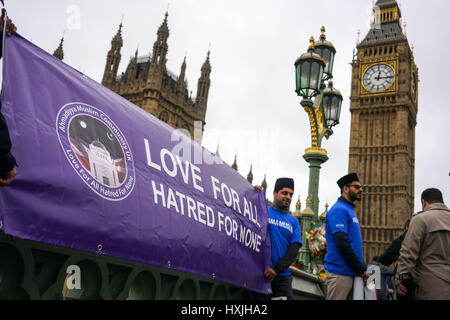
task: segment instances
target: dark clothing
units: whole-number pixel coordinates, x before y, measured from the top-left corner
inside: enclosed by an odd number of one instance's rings
[[[394,300],[394,297],[395,287],[392,280],[392,277],[388,276],[387,279],[388,289],[391,289],[392,291],[392,293],[388,293],[388,300]]]
[[[292,300],[293,298],[292,282],[293,280],[292,276],[286,276],[288,277],[280,276],[276,276],[274,280],[273,280],[271,284],[272,290],[272,294],[262,294],[254,292],[252,294],[252,300],[272,300],[270,299],[277,300]]]
[[[271,282],[272,293],[271,297],[274,298],[281,297],[285,297],[289,300],[291,300],[293,296],[292,283],[292,276],[276,276],[272,283]],[[273,268],[278,275],[282,273],[289,268],[290,265],[294,262],[297,257],[298,251],[302,245],[299,243],[292,243],[288,248],[285,255],[277,262]]]
[[[3,179],[5,177],[6,173],[10,172],[17,165],[15,159],[10,152],[11,148],[11,142],[10,137],[5,119],[1,112],[2,105],[0,101],[0,175]],[[2,45],[2,41],[0,41],[0,60],[2,57],[3,50]],[[2,38],[4,34],[0,33],[0,37]]]
[[[380,263],[385,266],[389,266],[396,262],[400,255],[400,250],[404,239],[407,233],[406,230],[403,234],[394,240],[393,240],[391,244],[380,257]],[[406,281],[402,284],[407,288],[408,292],[407,296],[402,296],[397,294],[397,300],[412,300],[414,295],[415,289],[414,284],[410,281]],[[394,271],[396,271],[397,267],[396,265]],[[395,291],[395,288],[392,284],[392,286]],[[394,299],[392,294],[391,299]],[[388,278],[390,281],[391,279],[389,276]],[[380,297],[379,300],[383,300]],[[388,295],[388,299],[390,298]]]
[[[340,189],[342,190],[344,187],[345,186],[350,184],[353,182],[358,181],[359,183],[359,179],[356,173],[351,173],[347,175],[338,180],[337,183]]]
[[[401,246],[406,234],[406,230],[401,236],[394,240],[381,256],[380,261],[383,265],[388,266],[389,266],[398,260],[400,253]]]
[[[12,170],[13,170],[16,163],[15,159],[10,152],[11,148],[11,142],[6,122],[1,112],[1,101],[0,103],[0,174],[2,177],[7,173]]]
[[[290,265],[294,262],[297,257],[298,251],[300,249],[301,245],[300,243],[292,243],[288,248],[285,255],[275,264],[273,268],[276,272],[278,274],[282,273],[289,268]]]
[[[294,190],[294,180],[290,178],[280,178],[276,181],[274,191],[277,192],[285,188],[288,188]]]
[[[286,297],[288,301],[289,300],[292,300],[293,296],[292,283],[292,276],[282,277],[284,276],[276,276],[272,283],[272,299],[275,298],[279,298]]]
[[[412,279],[406,279],[401,282],[402,285],[406,288],[407,292],[405,296],[403,296],[397,293],[397,300],[414,300],[416,294],[416,290],[417,286],[416,285],[413,281]]]

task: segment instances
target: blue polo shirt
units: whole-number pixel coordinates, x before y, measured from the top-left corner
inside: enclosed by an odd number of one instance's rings
[[[268,207],[268,220],[269,232],[271,240],[271,260],[270,267],[273,268],[276,263],[285,255],[289,246],[293,243],[298,243],[302,244],[300,226],[297,218],[288,213],[284,213],[277,210],[272,207]],[[288,267],[288,269],[282,273],[278,274],[278,276],[290,276],[291,274]]]
[[[355,273],[345,261],[338,249],[335,243],[333,235],[337,232],[343,232],[347,234],[350,244],[360,261],[364,264],[363,255],[363,246],[359,222],[354,210],[354,205],[340,198],[332,208],[328,212],[326,216],[325,225],[326,238],[328,249],[325,259],[325,269],[330,272],[335,274],[354,277]]]

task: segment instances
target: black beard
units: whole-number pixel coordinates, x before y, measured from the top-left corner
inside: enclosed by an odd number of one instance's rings
[[[355,193],[351,191],[349,193],[349,197],[352,202],[356,201],[360,201],[361,199],[362,198],[358,198],[357,193]]]
[[[282,212],[289,212],[289,205],[288,207],[281,205],[277,204],[279,203],[274,202],[273,205],[274,208]]]

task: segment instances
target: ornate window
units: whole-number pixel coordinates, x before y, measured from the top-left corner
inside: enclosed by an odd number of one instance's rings
[[[169,120],[169,115],[167,111],[166,112],[165,110],[161,112],[158,118],[162,121],[166,122],[167,124]]]

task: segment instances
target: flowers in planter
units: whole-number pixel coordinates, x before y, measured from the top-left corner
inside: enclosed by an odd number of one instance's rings
[[[309,241],[309,249],[314,257],[318,257],[322,259],[325,257],[327,251],[327,247],[325,235],[325,229],[324,225],[314,229],[307,229],[306,232],[306,236]]]

